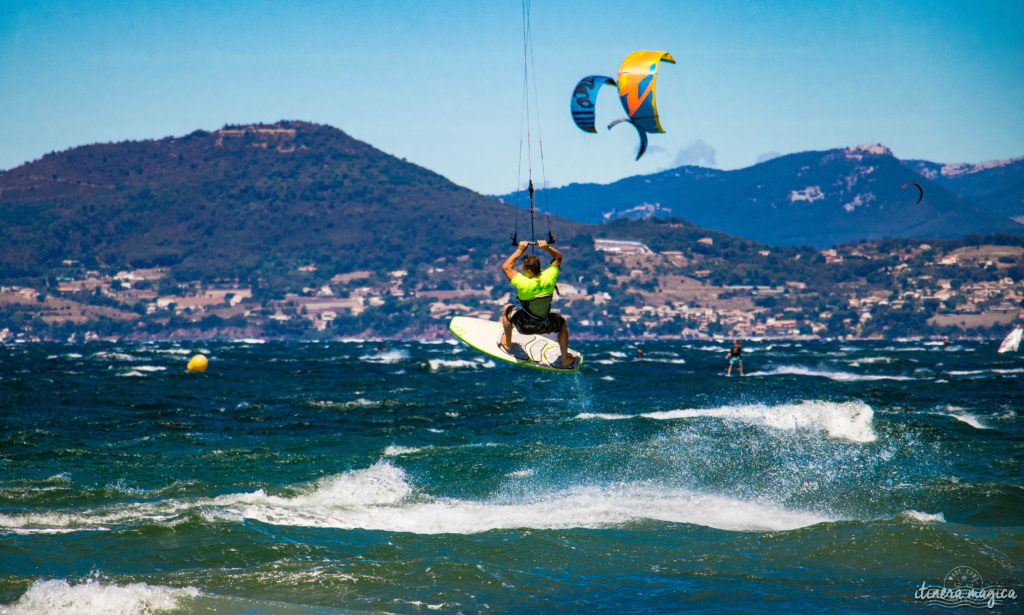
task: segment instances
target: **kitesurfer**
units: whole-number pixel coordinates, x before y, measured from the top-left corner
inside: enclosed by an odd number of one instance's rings
[[[733,342],[732,347],[726,356],[729,362],[727,373],[727,376],[731,375],[731,372],[734,365],[738,365],[739,375],[743,377],[743,367],[741,358],[742,352],[742,347],[738,341],[734,339]]]
[[[566,320],[561,314],[551,311],[551,305],[563,257],[562,253],[550,246],[547,241],[537,240],[536,245],[552,256],[552,264],[542,271],[540,258],[533,254],[524,255],[531,242],[519,242],[516,251],[502,264],[502,271],[516,289],[520,306],[506,304],[502,312],[501,321],[504,331],[498,345],[506,352],[512,354],[511,339],[513,325],[521,334],[530,335],[557,333],[557,339],[561,352],[560,365],[554,367],[571,368],[579,356],[568,351],[569,331]],[[515,264],[523,256],[522,273],[515,271]]]

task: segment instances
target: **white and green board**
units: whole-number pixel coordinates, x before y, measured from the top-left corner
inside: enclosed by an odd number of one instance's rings
[[[582,355],[574,351],[579,357],[571,368],[565,369],[560,368],[561,353],[557,342],[541,335],[523,335],[513,328],[512,341],[513,354],[508,354],[498,345],[502,334],[502,326],[500,322],[476,318],[457,316],[451,319],[449,328],[459,339],[476,349],[495,358],[522,366],[548,371],[565,372],[578,372],[582,364]]]

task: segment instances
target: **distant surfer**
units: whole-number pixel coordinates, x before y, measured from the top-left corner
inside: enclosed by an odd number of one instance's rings
[[[568,368],[574,365],[579,356],[568,351],[569,331],[566,320],[560,313],[550,311],[558,275],[563,259],[562,253],[551,247],[545,240],[538,240],[536,245],[552,256],[552,264],[542,271],[539,257],[532,254],[523,255],[531,243],[525,241],[519,242],[517,249],[502,265],[502,271],[516,289],[520,306],[506,304],[502,312],[501,323],[504,329],[499,345],[505,352],[512,354],[511,340],[513,325],[521,334],[534,335],[556,333],[561,353],[560,364],[554,367]],[[522,257],[522,273],[515,271],[515,264]]]
[[[633,358],[637,360],[639,359],[643,359],[644,357],[644,352],[642,347],[638,347],[636,353],[636,354]]]
[[[726,357],[729,362],[727,373],[727,376],[730,376],[734,365],[738,366],[739,375],[743,377],[743,368],[741,356],[742,354],[742,347],[738,341],[734,339],[732,346]]]

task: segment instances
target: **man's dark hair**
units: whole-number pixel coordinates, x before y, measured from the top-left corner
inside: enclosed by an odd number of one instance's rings
[[[528,254],[523,257],[523,266],[524,270],[534,275],[539,275],[541,271],[541,265],[539,257],[532,254]]]

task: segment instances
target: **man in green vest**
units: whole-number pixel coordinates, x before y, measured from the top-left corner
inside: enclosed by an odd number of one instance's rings
[[[562,253],[552,247],[545,240],[539,240],[536,245],[552,256],[552,264],[542,271],[539,257],[532,254],[524,255],[530,243],[525,241],[519,243],[517,249],[502,265],[503,272],[516,289],[520,307],[508,303],[503,309],[501,322],[505,331],[498,345],[506,352],[512,354],[511,340],[513,326],[521,333],[527,335],[557,333],[557,340],[561,351],[560,364],[554,367],[573,368],[579,356],[568,351],[569,331],[566,320],[561,314],[551,311],[551,305],[563,257]],[[516,262],[523,255],[522,274],[515,270]]]

